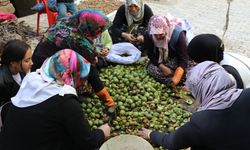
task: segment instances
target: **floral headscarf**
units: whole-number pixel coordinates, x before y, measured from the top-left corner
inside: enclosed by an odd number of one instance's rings
[[[125,7],[125,14],[127,21],[129,27],[133,22],[139,22],[143,19],[144,15],[144,5],[143,0],[126,0]],[[132,5],[133,4],[137,5],[140,9],[138,13],[135,15],[130,14],[128,10],[128,6]]]
[[[80,55],[74,51],[69,49],[65,49],[58,52],[52,56],[42,65],[41,70],[49,77],[53,79],[59,84],[64,85],[64,84],[73,86],[73,87],[77,88],[82,81],[85,81],[85,78],[88,74],[90,70],[90,63],[84,58]]]
[[[90,63],[80,55],[74,51],[69,49],[65,49],[60,51],[53,55],[49,58],[43,63],[42,67],[35,72],[30,73],[27,75],[25,77],[16,96],[11,99],[14,105],[21,108],[36,105],[45,101],[51,97],[57,95],[63,96],[66,94],[72,94],[77,95],[75,88],[83,84],[84,84],[85,80],[89,73],[90,69]]]
[[[159,63],[162,63],[162,61],[167,59],[168,55],[168,44],[172,35],[174,28],[174,26],[170,24],[169,20],[165,17],[163,16],[159,16],[155,15],[151,17],[149,21],[149,34],[151,34],[154,36],[152,36],[155,46],[159,48],[159,49],[160,54]],[[154,34],[166,34],[166,37],[162,40],[157,40],[154,35]]]
[[[149,21],[149,33],[153,35],[153,34],[166,34],[166,38],[164,40],[160,41],[155,39],[154,36],[153,37],[155,45],[158,47],[167,49],[168,47],[168,43],[172,35],[172,34],[174,27],[174,26],[170,24],[169,20],[164,16],[159,16],[155,15],[151,17]]]
[[[108,17],[102,12],[98,10],[90,9],[85,9],[80,11],[76,14],[72,16],[62,19],[61,22],[57,23],[50,27],[48,31],[45,35],[48,39],[54,43],[57,47],[61,49],[68,48],[76,50],[79,54],[83,55],[88,61],[93,62],[93,60],[97,53],[96,52],[93,45],[93,40],[109,27],[110,23]],[[80,51],[84,51],[85,52],[80,52]]]
[[[200,101],[201,105],[198,111],[207,110],[219,110],[228,108],[232,106],[232,105],[237,99],[240,95],[242,91],[242,89],[237,89],[236,86],[236,82],[234,78],[225,71],[225,69],[215,62],[209,61],[205,61],[192,68],[187,74],[186,86],[189,91],[191,92],[194,97]]]

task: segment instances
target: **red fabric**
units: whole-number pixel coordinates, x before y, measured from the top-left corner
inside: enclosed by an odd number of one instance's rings
[[[17,17],[13,14],[12,14],[8,13],[10,14],[0,13],[0,21],[11,20],[15,20],[16,18]]]

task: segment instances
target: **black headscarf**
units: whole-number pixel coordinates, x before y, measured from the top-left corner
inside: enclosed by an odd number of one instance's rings
[[[190,42],[187,49],[188,51],[189,57],[193,60],[198,63],[205,61],[214,61],[218,63],[222,60],[223,60],[224,45],[221,39],[217,36],[213,34],[201,34],[196,36],[190,41]]]

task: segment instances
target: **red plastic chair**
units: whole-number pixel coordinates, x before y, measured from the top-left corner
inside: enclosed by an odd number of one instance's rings
[[[36,3],[42,2],[44,4],[45,8],[43,11],[38,11],[37,16],[37,30],[36,35],[39,36],[40,19],[40,15],[45,14],[47,14],[48,21],[48,25],[50,26],[57,21],[56,20],[58,14],[57,12],[53,12],[49,10],[47,3],[47,0],[35,0],[38,2]]]

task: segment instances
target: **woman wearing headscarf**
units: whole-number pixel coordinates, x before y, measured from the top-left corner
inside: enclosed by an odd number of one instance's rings
[[[169,85],[177,85],[181,80],[188,62],[188,56],[186,48],[187,46],[185,32],[179,26],[171,25],[166,17],[154,15],[150,18],[149,25],[149,29],[147,34],[138,37],[138,40],[145,43],[145,47],[147,47],[148,51],[148,56],[150,60],[149,65],[148,63],[147,69],[148,73],[152,76],[158,81],[164,84]]]
[[[88,81],[94,90],[96,94],[104,103],[107,110],[114,110],[115,104],[107,89],[104,86],[103,82],[100,80],[99,75],[97,70],[94,66],[97,62],[98,58],[97,57],[98,54],[93,44],[93,40],[98,37],[101,33],[107,29],[109,25],[109,21],[106,15],[104,15],[101,11],[97,10],[90,9],[86,9],[80,11],[75,15],[63,19],[50,27],[47,31],[34,51],[33,56],[33,60],[34,64],[32,68],[33,72],[34,70],[39,68],[45,59],[51,56],[59,50],[67,48],[72,49],[81,55],[89,61],[92,65],[90,71],[89,78],[88,76]]]
[[[150,7],[146,4],[144,4],[143,0],[126,0],[125,4],[119,7],[114,18],[112,26],[110,28],[110,34],[112,38],[113,43],[124,42],[130,42],[134,44],[141,50],[143,50],[142,48],[138,47],[137,43],[136,45],[137,39],[136,40],[137,35],[139,35],[144,34],[147,29],[149,20],[152,15],[153,17],[153,13]]]
[[[40,149],[53,150],[92,150],[101,146],[101,145],[110,134],[110,127],[106,124],[93,131],[84,117],[84,113],[77,99],[76,88],[85,82],[90,70],[90,63],[84,58],[73,50],[65,49],[56,53],[46,60],[40,69],[27,75],[24,79],[16,96],[11,99],[13,104],[10,108],[7,116],[6,121],[0,134],[0,150],[12,150],[16,149],[21,150],[36,150]]]
[[[190,121],[172,133],[161,133],[157,131],[152,131],[147,129],[143,129],[139,133],[143,138],[150,139],[155,145],[160,145],[168,149],[181,149],[191,147],[191,150],[213,150],[217,149],[224,150],[250,149],[249,141],[250,139],[250,128],[249,130],[250,120],[249,116],[250,110],[250,103],[249,99],[250,95],[250,89],[246,89],[244,90],[236,88],[236,82],[232,78],[220,65],[215,62],[209,61],[205,61],[192,68],[187,74],[186,87],[196,99],[200,101],[200,106],[196,112],[191,117]]]
[[[224,52],[224,44],[222,40],[217,36],[213,34],[201,34],[196,36],[189,42],[187,50],[189,55],[191,59],[198,63],[205,61],[214,61],[221,65],[224,69],[234,77],[237,83],[237,87],[242,89],[250,87],[250,59],[246,57],[236,53],[228,52]]]

